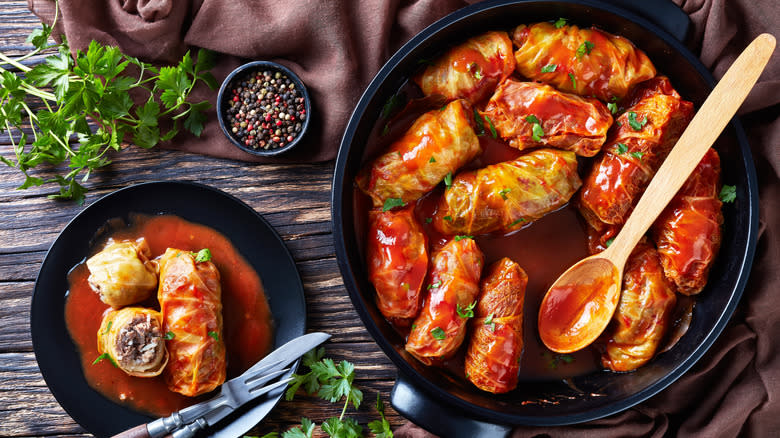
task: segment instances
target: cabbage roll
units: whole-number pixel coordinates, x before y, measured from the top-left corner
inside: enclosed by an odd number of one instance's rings
[[[670,87],[672,94],[663,94],[663,89],[655,85],[666,78],[650,81],[636,91],[641,98],[618,117],[617,122],[610,131],[606,144],[586,179],[580,194],[580,211],[589,223],[623,224],[646,187],[694,115],[692,103],[685,101]]]
[[[194,253],[177,249],[168,248],[160,260],[160,281],[158,297],[163,317],[163,327],[168,339],[166,343],[170,357],[169,363],[164,372],[165,381],[170,390],[188,396],[195,396],[209,392],[224,382],[226,374],[225,346],[222,335],[223,328],[220,273],[211,261],[197,261]]]
[[[374,207],[382,207],[390,199],[399,200],[405,203],[415,201],[431,190],[449,174],[453,174],[460,168],[478,156],[482,151],[478,138],[471,125],[473,117],[469,104],[464,100],[455,100],[447,105],[443,110],[434,110],[421,115],[403,136],[392,144],[387,151],[362,170],[356,180],[358,187],[372,198]]]
[[[665,278],[657,252],[644,238],[633,251],[626,264],[624,271],[623,287],[618,305],[610,325],[607,329],[605,350],[602,355],[602,365],[614,371],[631,371],[647,363],[655,354],[672,322],[671,318],[676,304],[676,296],[673,285]]]
[[[427,238],[414,214],[414,204],[402,209],[386,211],[376,209],[369,211],[369,228],[367,248],[369,279],[375,287],[377,294],[377,305],[382,314],[389,319],[408,319],[416,317],[420,308],[421,292],[427,271],[428,263]]]
[[[135,241],[109,241],[102,251],[89,258],[86,262],[89,272],[88,282],[92,289],[98,292],[102,301],[114,308],[119,308],[140,302],[152,296],[157,286],[157,271],[155,263],[149,260],[151,253],[149,246],[143,237]]]
[[[599,151],[606,139],[608,130],[613,121],[610,111],[598,100],[560,92],[548,85],[534,82],[522,82],[512,79],[508,79],[500,83],[481,115],[493,125],[498,134],[513,147],[521,150],[534,147],[545,146],[573,151],[581,156],[592,157]]]
[[[530,25],[520,25],[513,31],[513,42],[518,47],[514,53],[517,71],[527,78],[547,83],[562,91],[570,92],[583,96],[592,96],[606,102],[621,99],[637,84],[656,76],[656,69],[646,55],[625,38],[607,33],[596,28],[582,29],[573,25],[567,25],[557,28],[553,23],[543,22]]]
[[[666,276],[676,284],[678,291],[686,295],[698,294],[706,286],[709,271],[720,247],[723,220],[722,203],[719,198],[720,162],[718,154],[714,149],[710,149],[684,184],[651,228]]]
[[[429,365],[438,364],[454,355],[462,343],[466,333],[468,317],[466,312],[474,308],[479,291],[479,282],[484,262],[484,255],[472,238],[456,238],[450,240],[433,255],[427,289],[428,293],[422,310],[414,322],[406,344],[405,349],[424,364]]]
[[[162,330],[162,317],[160,313],[154,310],[140,307],[126,307],[119,310],[111,310],[105,314],[97,334],[97,343],[98,351],[102,357],[108,356],[117,367],[129,375],[139,377],[152,377],[161,374],[168,361],[168,355]]]
[[[523,348],[523,305],[528,278],[524,270],[516,263],[508,258],[503,258],[490,267],[486,276],[481,283],[481,294],[472,323],[471,339],[465,359],[465,373],[467,378],[480,389],[494,393],[503,393],[513,390],[517,386],[520,359]]]
[[[433,221],[434,227],[443,234],[461,234],[470,235],[487,233],[496,231],[507,232],[513,231],[565,205],[581,185],[577,170],[577,161],[574,152],[551,149],[538,149],[514,160],[495,164],[476,170],[465,171],[457,175],[439,202]]]
[[[515,62],[512,52],[512,43],[507,32],[492,31],[469,39],[463,43],[452,48],[413,78],[414,82],[418,85],[426,96],[437,94],[444,96],[448,100],[463,98],[475,103],[489,96],[499,82],[512,74],[515,68]]]

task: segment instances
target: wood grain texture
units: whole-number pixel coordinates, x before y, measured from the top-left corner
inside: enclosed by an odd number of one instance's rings
[[[396,376],[396,369],[366,331],[345,290],[337,265],[333,244],[330,204],[333,163],[289,165],[258,165],[161,149],[145,150],[129,147],[114,156],[114,164],[93,174],[86,185],[90,189],[84,206],[47,199],[55,190],[52,186],[17,190],[23,179],[21,172],[0,164],[0,327],[0,422],[0,436],[13,437],[42,436],[90,436],[60,406],[47,387],[39,371],[34,355],[29,323],[31,299],[37,274],[48,249],[60,232],[74,216],[103,195],[131,184],[161,180],[194,180],[217,188],[237,197],[262,214],[281,236],[292,254],[303,281],[307,305],[309,330],[330,332],[334,337],[325,345],[328,356],[337,361],[348,360],[356,364],[357,384],[364,392],[364,402],[358,411],[347,412],[363,425],[380,417],[375,409],[376,394],[380,394],[386,403],[388,418],[394,427],[403,421],[389,406],[389,394]],[[319,424],[327,418],[340,415],[342,406],[301,394],[292,402],[283,401],[250,435],[261,435],[272,431],[283,432],[307,417]],[[20,55],[32,48],[24,39],[40,22],[28,10],[25,0],[5,0],[0,3],[0,51],[9,55]],[[12,159],[11,137],[4,133],[0,135],[0,155]],[[45,178],[65,169],[40,167],[34,175]],[[30,62],[40,62],[40,56]]]

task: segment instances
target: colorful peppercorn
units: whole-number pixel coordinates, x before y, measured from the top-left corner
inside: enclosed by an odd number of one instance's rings
[[[283,147],[295,140],[300,133],[307,116],[305,105],[305,99],[293,80],[283,73],[269,70],[250,71],[234,81],[230,90],[226,112],[226,125],[238,143],[257,150],[269,150]]]

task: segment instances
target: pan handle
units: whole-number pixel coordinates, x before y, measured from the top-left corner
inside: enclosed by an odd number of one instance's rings
[[[632,0],[610,0],[610,3],[621,8],[634,13],[646,19],[656,25],[660,27],[681,42],[685,42],[691,24],[690,19],[686,13],[678,6],[670,0],[644,0],[640,1]]]
[[[472,419],[470,415],[453,407],[444,405],[414,385],[403,373],[399,372],[391,394],[390,402],[394,409],[407,419],[429,431],[442,437],[463,438],[476,438],[480,437],[505,438],[509,436],[512,429],[511,426],[491,423]]]

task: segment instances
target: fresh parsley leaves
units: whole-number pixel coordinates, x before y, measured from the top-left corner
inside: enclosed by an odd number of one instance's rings
[[[579,60],[580,59],[586,54],[590,54],[592,50],[595,46],[592,42],[586,40],[580,45],[576,51],[576,56]]]
[[[200,250],[195,254],[195,262],[206,262],[211,260],[212,256],[211,252],[208,248],[204,248]]]
[[[442,328],[438,327],[434,327],[430,332],[432,336],[433,337],[438,340],[444,340],[446,337],[446,333]]]
[[[539,142],[544,135],[543,129],[541,125],[541,121],[534,115],[533,114],[526,116],[525,120],[532,125],[532,140]]]
[[[736,199],[736,186],[732,185],[723,185],[723,186],[719,194],[719,199],[724,203],[733,203]]]
[[[445,174],[444,181],[445,185],[448,190],[451,186],[453,177],[452,172],[448,172],[446,176]]]
[[[557,68],[557,64],[549,64],[542,67],[541,70],[542,73],[548,73],[555,72]]]
[[[554,27],[558,29],[559,29],[566,25],[567,23],[567,19],[565,18],[560,18],[554,22]]]
[[[620,142],[616,144],[617,151],[619,155],[625,154],[628,150],[627,144],[621,143]]]
[[[118,368],[118,365],[110,354],[106,352],[100,355],[93,361],[92,365],[94,365],[100,362],[105,359],[107,359],[113,366]]]
[[[396,207],[402,207],[406,205],[406,203],[400,198],[389,198],[387,199],[386,199],[383,205],[382,211],[385,212],[390,210]]]
[[[568,73],[569,78],[572,85],[572,87],[575,91],[577,88],[577,82],[575,77],[573,73],[569,72],[571,73]]]
[[[608,104],[607,102],[607,107],[611,114],[615,115],[618,111],[618,109],[617,104],[613,102],[609,102]]]
[[[369,429],[375,436],[375,438],[393,438],[393,433],[389,423],[385,416],[385,409],[384,404],[378,392],[377,394],[376,410],[380,415],[380,419],[372,421],[368,424]]]
[[[486,317],[483,322],[483,324],[488,326],[490,327],[492,332],[495,332],[495,327],[494,314],[492,313]]]
[[[470,304],[469,305],[464,307],[459,304],[457,304],[456,310],[458,314],[461,318],[472,318],[474,315],[473,309],[474,309],[477,303],[476,299],[475,301]]]
[[[509,188],[505,188],[501,190],[500,189],[499,194],[502,198],[502,199],[506,200],[508,199],[507,194],[511,192],[511,189]]]
[[[629,126],[636,131],[640,131],[648,122],[646,114],[642,120],[637,120],[637,114],[632,111],[628,111],[628,118]]]

